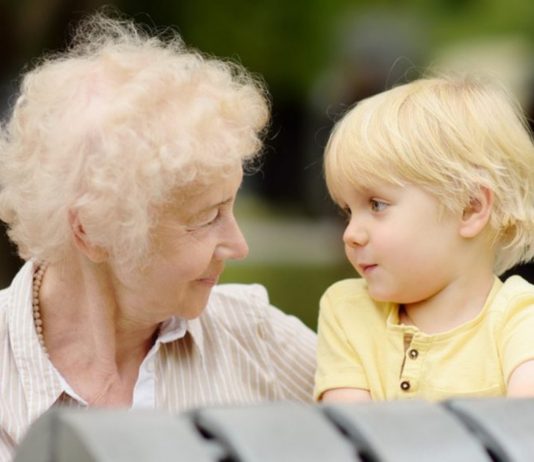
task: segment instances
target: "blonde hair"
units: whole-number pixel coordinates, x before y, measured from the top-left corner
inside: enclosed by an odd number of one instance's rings
[[[148,250],[150,233],[155,223],[154,208],[168,200],[172,191],[206,181],[254,159],[261,147],[261,135],[269,119],[269,105],[263,85],[237,64],[207,57],[186,47],[176,33],[167,31],[166,37],[152,36],[126,20],[117,20],[100,13],[86,20],[78,29],[72,45],[66,52],[46,58],[24,76],[18,100],[10,118],[2,128],[0,139],[0,218],[8,224],[10,238],[15,242],[22,257],[51,261],[63,259],[70,245],[69,210],[76,210],[91,242],[104,247],[122,264],[135,265],[145,258]]]
[[[494,202],[489,225],[494,232],[497,257],[495,271],[499,274],[521,261],[527,261],[534,258],[534,148],[525,119],[518,104],[504,88],[496,83],[473,77],[442,77],[422,79],[395,88],[362,101],[352,109],[336,124],[326,148],[324,165],[327,185],[332,198],[339,203],[341,184],[348,184],[356,188],[368,187],[379,181],[400,185],[411,183],[419,186],[440,200],[444,208],[454,211],[462,211],[481,186],[493,190]]]

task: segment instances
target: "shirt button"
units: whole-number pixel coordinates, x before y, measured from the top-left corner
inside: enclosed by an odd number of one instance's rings
[[[418,356],[418,351],[414,349],[410,349],[408,354],[411,359],[416,359]]]
[[[408,381],[402,381],[400,384],[400,388],[404,391],[408,391],[410,388],[410,382]]]

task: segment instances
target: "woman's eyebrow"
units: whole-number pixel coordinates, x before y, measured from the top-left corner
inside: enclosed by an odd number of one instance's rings
[[[234,197],[233,196],[218,202],[207,206],[195,212],[195,216],[196,216],[209,211],[215,208],[217,208],[221,206],[227,205],[233,201]]]

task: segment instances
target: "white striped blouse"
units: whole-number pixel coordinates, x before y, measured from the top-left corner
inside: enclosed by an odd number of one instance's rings
[[[153,374],[153,402],[156,408],[176,412],[199,406],[231,404],[248,404],[261,401],[286,399],[311,402],[315,364],[315,334],[296,318],[283,313],[269,304],[266,291],[262,286],[230,284],[214,288],[206,310],[198,319],[184,322],[185,329],[181,336],[174,335],[166,340],[160,335],[148,372],[139,372],[148,381]],[[61,378],[40,347],[33,323],[31,300],[33,263],[28,261],[15,277],[10,287],[0,291],[0,462],[9,461],[31,423],[53,405],[84,405],[69,393],[69,387]]]

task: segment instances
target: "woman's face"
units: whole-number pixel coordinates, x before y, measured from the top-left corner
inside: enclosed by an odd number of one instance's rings
[[[175,201],[163,208],[153,235],[154,250],[149,265],[125,282],[129,293],[134,296],[135,303],[138,307],[136,316],[146,317],[145,321],[159,322],[174,314],[188,320],[197,317],[205,307],[212,288],[217,283],[227,259],[243,259],[248,253],[248,247],[235,219],[233,211],[236,195],[242,180],[242,170],[239,165],[229,175],[217,179],[191,192],[178,194]]]

